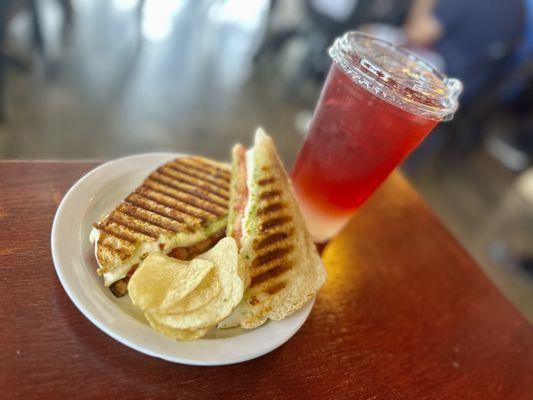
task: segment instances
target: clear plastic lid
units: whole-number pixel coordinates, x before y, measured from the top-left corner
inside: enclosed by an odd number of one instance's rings
[[[330,55],[336,64],[357,83],[384,100],[410,113],[437,120],[451,120],[458,106],[458,97],[462,90],[462,85],[459,80],[447,77],[426,61],[409,51],[385,41],[357,32],[348,32],[341,37],[337,38],[329,50]]]

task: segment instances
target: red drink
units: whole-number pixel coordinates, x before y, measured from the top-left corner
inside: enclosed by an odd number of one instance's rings
[[[414,79],[426,79],[421,85],[419,81],[413,83],[413,76],[409,76],[409,86],[405,82],[403,76],[380,70],[375,61],[371,64],[364,58],[350,54],[350,65],[339,66],[335,60],[326,81],[305,142],[299,153],[292,175],[295,190],[310,231],[317,241],[325,240],[335,234],[389,174],[424,138],[444,116],[437,113],[450,112],[441,108],[436,92],[449,88],[439,78],[437,71],[431,71],[431,76],[418,77]],[[413,69],[420,68],[418,59],[409,58],[400,62],[396,59],[392,68]],[[358,39],[370,40],[373,46],[376,39],[352,33]],[[385,48],[376,51],[398,51],[387,43]],[[348,74],[354,71],[348,67],[356,67],[358,75]],[[386,60],[378,57],[378,61],[391,63],[391,59]],[[456,97],[460,88],[460,84],[454,88]],[[419,91],[412,89],[418,83]],[[377,87],[378,93],[371,91]],[[423,87],[429,83],[431,88]],[[377,41],[379,46],[384,42]],[[414,106],[418,112],[414,113]]]

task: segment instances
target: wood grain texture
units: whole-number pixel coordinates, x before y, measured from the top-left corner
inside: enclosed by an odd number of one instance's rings
[[[65,191],[95,163],[46,163],[2,162],[0,168],[0,399],[116,398],[125,399],[211,399],[215,398],[260,399],[533,399],[533,328],[488,281],[472,260],[446,230],[400,175],[393,175],[361,210],[346,229],[325,248],[323,256],[329,275],[327,283],[319,295],[313,312],[301,330],[284,346],[261,358],[237,365],[220,367],[192,367],[173,364],[140,354],[111,339],[87,321],[68,299],[55,274],[50,253],[50,232],[54,213]]]

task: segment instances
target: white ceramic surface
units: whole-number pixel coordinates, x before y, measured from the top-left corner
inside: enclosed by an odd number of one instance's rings
[[[102,280],[96,273],[97,266],[93,247],[89,241],[89,235],[93,223],[107,213],[136,187],[154,168],[181,154],[153,153],[132,156],[109,162],[91,171],[79,180],[64,197],[56,213],[52,229],[51,240],[52,255],[58,277],[67,294],[80,311],[95,325],[104,332],[118,341],[140,352],[174,362],[195,365],[221,365],[241,362],[261,356],[279,347],[294,335],[306,320],[313,306],[313,300],[294,314],[282,321],[276,322],[271,321],[256,329],[247,331],[237,328],[226,330],[213,329],[206,337],[196,341],[186,342],[173,341],[152,330],[145,321],[141,312],[132,305],[128,296],[117,298],[102,284]]]

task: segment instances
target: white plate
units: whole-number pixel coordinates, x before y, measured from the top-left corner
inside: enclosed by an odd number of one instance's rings
[[[117,298],[102,284],[102,280],[95,272],[97,268],[93,247],[89,241],[89,234],[93,223],[111,210],[136,187],[140,184],[147,175],[158,166],[180,155],[167,153],[154,153],[131,156],[106,163],[91,171],[78,181],[64,197],[56,213],[52,229],[51,242],[52,254],[57,274],[67,294],[80,311],[101,330],[118,341],[140,352],[174,362],[195,365],[220,365],[241,362],[261,356],[279,347],[294,335],[306,320],[313,306],[313,300],[292,316],[278,322],[271,321],[254,330],[242,330],[238,328],[227,330],[213,329],[205,338],[190,342],[180,342],[169,339],[151,329],[140,312],[132,305],[128,296]]]

